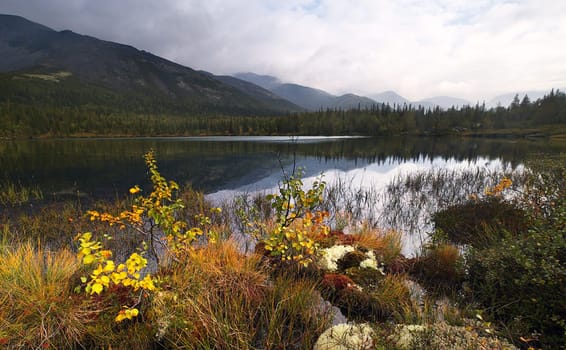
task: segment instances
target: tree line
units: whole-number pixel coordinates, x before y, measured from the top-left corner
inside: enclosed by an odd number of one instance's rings
[[[188,109],[180,105],[169,105],[162,100],[140,96],[122,96],[103,90],[83,90],[77,88],[60,91],[41,90],[37,87],[27,85],[18,90],[3,91],[0,85],[0,138],[36,137],[95,136],[159,136],[230,135],[358,135],[375,136],[405,134],[414,135],[438,135],[458,133],[486,133],[504,130],[522,130],[535,129],[546,126],[560,126],[552,129],[564,132],[566,121],[566,95],[560,91],[553,91],[533,102],[526,96],[521,99],[517,95],[509,106],[487,109],[484,104],[444,110],[440,108],[428,109],[420,106],[376,104],[370,107],[347,110],[337,109],[324,109],[314,112],[291,113],[276,116],[259,113],[247,113],[243,110],[223,109],[210,110],[197,104]]]

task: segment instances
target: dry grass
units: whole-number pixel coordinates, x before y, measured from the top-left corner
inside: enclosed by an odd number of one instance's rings
[[[356,243],[361,247],[370,250],[374,250],[379,257],[379,262],[386,264],[390,263],[401,254],[402,247],[401,238],[401,233],[393,230],[384,231],[376,229],[372,229],[367,225],[363,225],[361,229],[354,234]]]
[[[5,248],[0,254],[0,328],[3,332],[2,338],[9,348],[72,348],[81,343],[87,332],[86,325],[91,319],[93,312],[90,307],[72,292],[74,277],[79,268],[79,263],[74,255],[65,249],[54,253],[39,248],[35,249],[28,243],[11,249]]]
[[[260,255],[243,255],[232,241],[221,241],[193,251],[187,258],[186,263],[173,264],[171,268],[164,272],[164,289],[155,296],[150,317],[156,325],[159,341],[164,347],[194,349],[248,349],[263,348],[267,349],[304,348],[305,344],[312,346],[318,336],[328,325],[327,312],[315,306],[321,301],[315,283],[311,281],[280,277],[270,280],[268,271]]]
[[[392,315],[395,320],[402,320],[407,312],[412,309],[412,303],[409,289],[405,283],[406,277],[405,275],[391,275],[387,274],[380,282],[375,290],[371,290],[371,294],[377,301],[381,310],[383,310],[385,314]]]
[[[417,259],[414,268],[414,273],[421,283],[422,282],[429,292],[440,293],[451,292],[453,287],[457,287],[462,280],[463,276],[463,259],[457,247],[450,244],[439,244],[427,248],[423,256]]]
[[[175,348],[202,349],[212,348],[223,349],[245,349],[252,345],[257,332],[254,322],[259,312],[257,305],[261,303],[267,287],[267,274],[263,269],[260,257],[242,255],[232,241],[222,241],[217,244],[212,244],[192,252],[185,262],[176,264],[167,272],[168,277],[165,281],[167,289],[155,297],[152,313],[158,328],[158,332],[164,345]]]

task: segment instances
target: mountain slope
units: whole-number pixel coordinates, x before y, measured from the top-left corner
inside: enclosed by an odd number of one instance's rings
[[[262,87],[244,80],[238,79],[231,76],[219,76],[213,75],[214,78],[225,84],[229,85],[254,98],[276,109],[292,111],[301,111],[305,109],[285,99]]]
[[[465,105],[470,105],[469,101],[458,98],[446,96],[441,96],[429,98],[419,101],[413,102],[401,96],[393,91],[387,91],[366,97],[349,93],[340,96],[336,96],[322,90],[297,84],[283,83],[276,77],[268,75],[261,75],[249,72],[233,74],[236,78],[247,81],[260,86],[293,103],[311,111],[330,108],[331,109],[343,109],[370,108],[375,105],[387,104],[391,106],[397,106],[401,107],[405,105],[416,107],[420,106],[426,109],[431,109],[438,106],[444,109],[450,108],[454,106],[458,108]]]
[[[240,114],[276,113],[289,110],[293,105],[280,102],[273,106],[269,99],[254,98],[231,85],[224,83],[210,74],[199,72],[130,46],[101,40],[67,31],[59,32],[17,16],[0,15],[0,72],[47,74],[63,71],[68,72],[87,87],[93,85],[107,89],[116,94],[127,94],[156,99],[168,109],[168,104],[174,105],[176,113],[200,111]],[[62,79],[61,84],[66,84],[68,79]]]
[[[412,103],[415,105],[420,105],[426,108],[432,108],[437,106],[443,109],[448,109],[454,107],[458,108],[467,105],[471,105],[470,101],[464,99],[447,96],[437,96],[435,97],[428,98]]]
[[[370,96],[371,98],[379,103],[389,104],[391,106],[396,105],[401,106],[405,104],[407,104],[408,105],[412,103],[407,99],[393,91],[386,91],[381,93],[375,94]]]
[[[267,75],[260,75],[248,72],[246,73],[238,73],[233,76],[260,86],[293,103],[311,111],[330,108],[332,109],[336,108],[341,109],[365,108],[377,104],[377,102],[367,97],[360,96],[353,94],[347,94],[340,96],[336,96],[322,90],[297,84],[289,83],[283,83],[275,77]]]

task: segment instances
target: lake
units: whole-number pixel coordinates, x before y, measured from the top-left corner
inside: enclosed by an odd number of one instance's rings
[[[357,191],[361,190],[376,193],[385,189],[388,182],[400,176],[429,169],[516,169],[530,156],[543,152],[548,153],[566,152],[566,142],[562,141],[464,138],[425,138],[393,137],[371,138],[325,137],[186,137],[181,138],[61,139],[0,141],[0,184],[10,181],[24,185],[40,186],[46,198],[58,198],[68,196],[78,196],[92,198],[112,198],[123,195],[133,185],[148,186],[143,155],[153,148],[161,172],[165,177],[181,184],[189,183],[208,194],[211,200],[219,201],[243,193],[274,190],[284,173],[289,173],[295,165],[304,169],[306,185],[322,173],[329,186],[338,182]],[[374,210],[381,208],[374,205]]]

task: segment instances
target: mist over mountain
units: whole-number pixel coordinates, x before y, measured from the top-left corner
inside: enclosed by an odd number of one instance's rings
[[[331,108],[343,109],[364,108],[377,104],[377,102],[369,98],[352,94],[345,94],[340,96],[336,96],[322,90],[297,84],[281,82],[278,78],[267,75],[260,75],[249,72],[244,73],[238,73],[234,75],[236,78],[248,81],[269,90],[287,100],[308,110],[314,111],[317,110]]]

